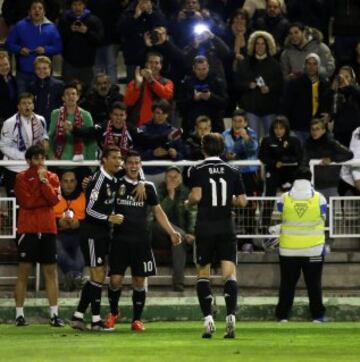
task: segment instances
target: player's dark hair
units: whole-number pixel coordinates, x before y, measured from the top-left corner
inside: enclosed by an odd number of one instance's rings
[[[221,134],[217,133],[210,133],[202,137],[202,149],[207,156],[220,156],[224,151],[224,140]]]
[[[141,156],[139,152],[135,150],[129,150],[126,155],[125,158],[125,162],[131,157],[139,157],[141,160]]]
[[[30,160],[35,156],[41,155],[45,158],[46,157],[46,153],[44,147],[38,144],[31,146],[26,150],[25,154],[25,158],[26,160]]]
[[[114,145],[110,145],[106,147],[103,150],[102,154],[101,159],[107,158],[109,156],[111,152],[118,152],[122,153],[121,152],[120,148]]]

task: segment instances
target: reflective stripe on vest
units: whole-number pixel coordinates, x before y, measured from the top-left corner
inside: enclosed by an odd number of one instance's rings
[[[290,249],[302,249],[309,248],[325,243],[324,222],[321,215],[320,204],[320,194],[316,191],[312,198],[305,200],[295,200],[287,193],[285,194],[283,207],[280,240],[280,247]]]

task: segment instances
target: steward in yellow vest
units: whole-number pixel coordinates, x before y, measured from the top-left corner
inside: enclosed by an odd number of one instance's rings
[[[288,191],[284,196],[284,200],[282,216],[281,232],[279,242],[282,249],[305,249],[324,244],[325,240],[324,227],[324,221],[320,207],[320,194],[315,191],[310,199],[300,200],[295,199],[289,195]]]
[[[289,192],[283,195],[278,205],[278,209],[282,215],[282,221],[279,242],[280,276],[279,300],[276,309],[276,318],[282,322],[287,321],[292,307],[294,298],[296,285],[301,273],[303,274],[308,293],[309,299],[310,311],[314,322],[321,322],[325,321],[325,308],[322,302],[322,291],[321,282],[324,257],[325,235],[326,200],[323,195],[313,189],[311,182],[311,171],[307,168],[302,167],[296,172],[294,184]]]

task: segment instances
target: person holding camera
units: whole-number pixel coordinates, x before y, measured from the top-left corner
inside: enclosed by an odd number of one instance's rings
[[[333,130],[334,138],[342,144],[348,147],[350,143],[353,131],[360,126],[360,87],[356,80],[356,76],[352,67],[348,66],[342,66],[339,70],[331,85],[332,97],[332,104],[331,113],[334,124]]]
[[[127,74],[127,82],[130,82],[135,76],[136,67],[142,64],[148,50],[144,41],[144,33],[151,32],[154,27],[164,26],[166,22],[164,15],[157,5],[153,4],[156,2],[149,0],[135,0],[130,3],[127,8],[120,17],[117,26],[117,33],[122,44],[122,48]]]
[[[248,55],[242,62],[238,63],[238,66],[234,74],[235,78],[235,87],[238,93],[238,102],[241,108],[245,109],[250,128],[254,129],[259,138],[269,133],[270,126],[279,110],[279,100],[282,93],[283,79],[280,64],[274,57],[276,53],[276,46],[275,41],[272,35],[264,31],[257,31],[251,34],[248,43]]]
[[[29,83],[35,79],[34,68],[33,62],[38,55],[45,55],[50,57],[55,55],[61,53],[62,49],[61,39],[58,31],[56,25],[47,19],[45,15],[45,6],[43,0],[32,0],[29,9],[29,16],[17,22],[8,35],[5,45],[8,50],[11,54],[15,54],[17,62],[16,77],[18,92],[20,94],[26,91]]]
[[[87,88],[90,87],[93,77],[93,67],[95,63],[96,51],[103,38],[103,26],[99,18],[92,14],[86,7],[86,0],[70,0],[70,9],[65,12],[59,23],[59,29],[62,39],[64,47],[63,54],[63,77],[66,84],[74,79],[82,81]]]
[[[208,116],[212,122],[212,130],[215,132],[224,132],[223,118],[223,114],[226,107],[228,98],[225,81],[216,75],[211,70],[208,60],[205,56],[198,56],[193,59],[192,75],[186,76],[182,82],[179,93],[177,104],[179,110],[183,121],[182,126],[187,137],[194,129],[196,120],[198,116],[203,115]]]
[[[200,23],[206,25],[209,29],[212,32],[218,36],[223,36],[225,31],[225,24],[219,15],[201,6],[200,0],[184,0],[182,9],[178,13],[174,20],[171,32],[174,36],[174,40],[177,45],[182,48],[189,44],[192,40],[195,26]]]
[[[174,84],[179,84],[181,80],[185,75],[187,68],[185,64],[185,59],[184,54],[180,48],[174,43],[168,34],[167,28],[163,26],[155,26],[151,31],[144,33],[144,41],[148,51],[160,53],[163,57],[162,73],[168,78],[173,80]]]

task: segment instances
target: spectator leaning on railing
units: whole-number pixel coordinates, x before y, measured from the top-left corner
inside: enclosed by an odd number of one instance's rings
[[[333,166],[329,166],[331,162],[343,162],[353,158],[353,152],[333,139],[332,135],[327,131],[325,122],[321,119],[313,119],[310,124],[310,136],[305,143],[304,152],[304,165],[309,165],[309,161],[312,159],[322,159],[320,166],[315,168],[315,188],[322,192],[326,198],[337,194],[337,184],[339,176],[339,167]]]

